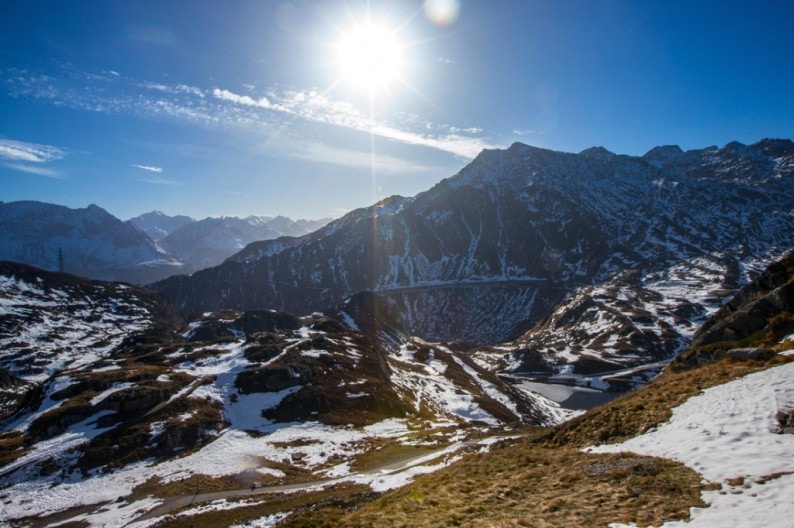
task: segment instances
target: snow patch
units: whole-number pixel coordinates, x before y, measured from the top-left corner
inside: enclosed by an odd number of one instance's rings
[[[134,383],[114,383],[112,386],[101,393],[93,397],[90,401],[91,405],[95,406],[106,399],[106,398],[115,393],[125,390],[134,386]]]
[[[789,526],[794,514],[794,462],[794,435],[777,433],[777,412],[794,409],[794,362],[746,376],[722,385],[708,389],[674,409],[670,421],[652,431],[619,444],[587,448],[589,452],[630,452],[678,460],[701,474],[709,481],[722,483],[728,492],[713,491],[703,492],[704,499],[711,507],[703,509],[693,508],[691,512],[693,519],[688,523],[675,522],[665,523],[665,527],[707,527],[722,528],[729,526]],[[745,485],[730,486],[728,479],[741,479]],[[765,477],[780,473],[789,473],[762,483]]]

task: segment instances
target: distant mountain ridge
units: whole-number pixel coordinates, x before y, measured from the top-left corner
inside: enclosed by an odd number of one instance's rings
[[[250,216],[245,218],[229,217],[209,218],[185,224],[171,232],[158,242],[159,246],[183,261],[188,273],[220,264],[227,258],[239,252],[249,244],[257,241],[277,239],[284,236],[301,236],[316,230],[328,223],[331,219],[311,220],[294,220],[281,216],[274,217]]]
[[[165,214],[160,211],[152,211],[130,219],[128,222],[147,234],[156,243],[181,227],[189,224],[195,222],[194,218],[182,215],[170,216]]]
[[[570,154],[516,144],[505,150],[486,150],[460,172],[412,198],[394,197],[351,213],[310,235],[277,243],[257,242],[219,266],[187,276],[176,276],[155,285],[187,314],[227,307],[242,309],[269,307],[301,313],[327,308],[360,291],[373,290],[397,312],[407,332],[427,339],[489,344],[516,338],[581,295],[592,300],[606,299],[595,307],[570,311],[550,336],[571,329],[561,343],[541,342],[530,336],[500,359],[520,369],[526,353],[538,355],[543,364],[559,365],[589,356],[613,366],[668,357],[691,337],[693,329],[764,265],[794,244],[794,143],[788,140],[764,140],[750,146],[737,143],[685,152],[675,146],[658,148],[641,157],[617,155],[600,148]],[[591,350],[585,344],[603,332],[586,320],[604,321],[616,313],[616,302],[634,309],[612,339]],[[497,360],[492,354],[482,361]]]
[[[20,262],[55,271],[62,267],[64,271],[77,275],[98,279],[143,283],[154,278],[162,278],[181,270],[181,264],[176,258],[162,250],[144,233],[132,225],[123,222],[95,204],[79,209],[33,201],[0,203],[0,230],[3,234],[0,244],[0,260]]]
[[[292,220],[286,217],[208,218],[199,222],[185,216],[169,216],[157,211],[145,214],[124,222],[96,205],[76,209],[34,201],[0,203],[0,229],[3,235],[0,245],[0,260],[19,262],[54,271],[60,270],[93,279],[113,280],[142,284],[160,280],[176,273],[190,273],[202,268],[218,264],[253,241],[290,235],[303,235],[325,224],[328,220]]]

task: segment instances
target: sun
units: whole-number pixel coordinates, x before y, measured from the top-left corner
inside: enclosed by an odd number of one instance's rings
[[[373,92],[386,90],[396,81],[400,79],[404,62],[404,46],[395,31],[391,30],[385,25],[366,20],[341,35],[336,47],[336,63],[342,80],[350,83],[357,88]]]

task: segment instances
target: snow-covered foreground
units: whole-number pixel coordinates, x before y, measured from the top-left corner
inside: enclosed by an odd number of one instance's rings
[[[703,497],[709,508],[693,508],[691,522],[667,522],[664,527],[710,527],[721,528],[754,526],[790,528],[794,516],[794,435],[777,433],[779,412],[794,410],[794,363],[787,363],[707,390],[674,409],[670,421],[652,431],[619,444],[587,448],[591,452],[616,452],[627,451],[677,460],[696,470],[708,481],[722,484],[722,489],[704,492]],[[615,528],[626,526],[614,523]]]
[[[196,474],[215,476],[243,473],[282,476],[280,471],[262,467],[258,461],[264,458],[272,460],[288,460],[299,454],[301,463],[306,469],[323,468],[334,458],[349,460],[367,449],[369,441],[378,438],[402,438],[411,432],[403,420],[390,419],[361,429],[328,426],[317,423],[282,424],[275,426],[267,436],[258,438],[234,429],[224,431],[217,439],[191,455],[158,464],[142,463],[131,465],[112,473],[92,476],[86,479],[76,476],[63,482],[51,477],[32,478],[0,490],[0,524],[23,517],[54,514],[77,506],[104,503],[100,509],[71,519],[84,521],[94,527],[110,527],[126,525],[163,502],[159,499],[148,498],[131,503],[115,502],[117,498],[128,496],[134,488],[152,477],[159,477],[164,482],[187,479]],[[457,459],[455,452],[465,446],[460,441],[445,450],[415,460],[404,466],[357,473],[351,473],[350,461],[320,471],[317,478],[333,478],[336,483],[346,481],[369,485],[376,491],[384,491],[405,485],[415,476],[445,467]],[[159,518],[133,523],[138,528],[151,525]],[[212,509],[235,507],[225,501]]]

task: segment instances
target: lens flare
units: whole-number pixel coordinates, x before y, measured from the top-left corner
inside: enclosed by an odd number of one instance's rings
[[[436,25],[447,26],[451,25],[457,20],[460,10],[460,4],[459,0],[425,0],[423,4],[423,8],[426,18]]]

